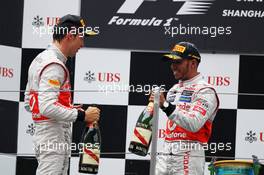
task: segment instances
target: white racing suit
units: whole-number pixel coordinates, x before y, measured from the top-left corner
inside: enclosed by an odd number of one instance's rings
[[[69,78],[69,73],[65,65],[67,58],[54,45],[50,45],[47,49],[38,55],[32,62],[29,68],[28,77],[28,81],[25,93],[25,108],[32,113],[32,118],[36,126],[33,140],[36,157],[38,161],[37,175],[63,175],[67,174],[69,160],[71,141],[71,123],[77,119],[78,114],[78,110],[74,108],[71,103],[70,83]]]
[[[190,80],[180,82],[172,87],[169,91],[166,99],[170,104],[168,108],[163,110],[168,116],[168,120],[166,126],[165,140],[162,154],[157,156],[156,175],[203,175],[204,173],[205,154],[202,145],[207,143],[211,134],[212,124],[213,121],[219,106],[219,101],[216,93],[212,86],[211,86],[205,82],[200,74]],[[167,111],[169,107],[172,111]]]

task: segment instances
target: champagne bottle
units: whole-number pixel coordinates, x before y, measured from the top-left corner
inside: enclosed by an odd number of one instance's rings
[[[147,107],[143,110],[138,119],[135,127],[131,141],[129,147],[129,151],[132,153],[142,156],[146,156],[148,152],[149,146],[151,142],[152,134],[152,123],[153,113],[154,103],[152,102],[150,102]]]
[[[96,122],[87,126],[84,131],[82,135],[82,152],[80,153],[79,166],[79,172],[83,173],[92,174],[97,174],[98,172],[100,155],[101,141],[101,139],[100,130],[97,122]]]

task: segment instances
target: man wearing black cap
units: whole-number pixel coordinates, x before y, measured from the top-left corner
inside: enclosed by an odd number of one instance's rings
[[[205,158],[203,147],[208,141],[211,133],[212,123],[218,109],[219,101],[216,93],[213,87],[206,83],[203,79],[201,75],[197,70],[199,64],[201,60],[201,57],[196,47],[192,43],[184,42],[180,42],[174,46],[170,54],[165,54],[163,59],[171,62],[171,69],[175,78],[180,81],[168,91],[166,100],[162,92],[160,96],[160,107],[166,114],[168,118],[166,126],[165,142],[164,143],[163,154],[157,157],[156,175],[204,175],[204,166]],[[153,101],[154,97],[152,93],[149,100]]]
[[[62,17],[54,27],[53,40],[52,44],[48,46],[48,48],[37,56],[32,62],[29,68],[28,75],[28,81],[25,94],[25,109],[32,113],[32,117],[36,128],[33,141],[37,159],[38,161],[37,175],[66,175],[68,169],[71,144],[71,122],[77,121],[83,121],[90,123],[99,120],[100,114],[100,110],[95,107],[89,107],[85,112],[80,106],[76,107],[72,105],[71,98],[69,74],[68,70],[65,65],[67,59],[73,57],[84,44],[83,37],[95,35],[96,33],[85,30],[85,25],[84,21],[81,17],[73,15],[67,15]]]

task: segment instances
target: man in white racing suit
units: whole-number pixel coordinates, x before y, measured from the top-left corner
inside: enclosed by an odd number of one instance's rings
[[[171,69],[175,78],[180,81],[170,89],[165,100],[165,98],[162,92],[160,96],[160,107],[166,114],[168,118],[166,126],[164,146],[162,154],[157,156],[156,175],[203,175],[204,171],[205,155],[203,145],[207,143],[210,137],[212,128],[212,123],[218,109],[219,103],[218,97],[213,87],[204,81],[201,74],[196,71],[201,60],[200,54],[197,49],[192,43],[184,42],[180,42],[174,46],[170,54],[164,55],[164,59],[171,62]],[[152,93],[149,101],[153,101],[154,97]]]
[[[100,110],[95,107],[89,107],[85,112],[80,106],[76,107],[72,105],[70,88],[71,89],[68,69],[66,68],[65,64],[68,58],[73,57],[82,46],[83,48],[83,35],[94,35],[94,33],[77,33],[69,32],[72,30],[84,26],[83,18],[73,15],[66,15],[60,19],[58,23],[54,26],[53,43],[48,48],[37,56],[32,62],[29,68],[27,85],[25,93],[25,109],[32,113],[32,118],[35,124],[35,132],[33,140],[36,157],[38,161],[37,175],[66,175],[68,169],[71,144],[71,123],[75,121],[83,121],[90,123],[99,120],[100,114]],[[64,31],[63,33],[59,30],[61,26]],[[69,31],[65,31],[66,27]]]

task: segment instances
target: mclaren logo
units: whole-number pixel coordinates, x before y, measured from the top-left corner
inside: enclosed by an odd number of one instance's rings
[[[200,14],[204,14],[207,12],[211,5],[214,0],[171,0],[174,2],[185,2],[176,14],[179,15],[187,15]],[[125,0],[125,1],[122,5],[118,10],[117,13],[134,14],[142,4],[144,1],[151,2],[155,2],[158,0]]]

